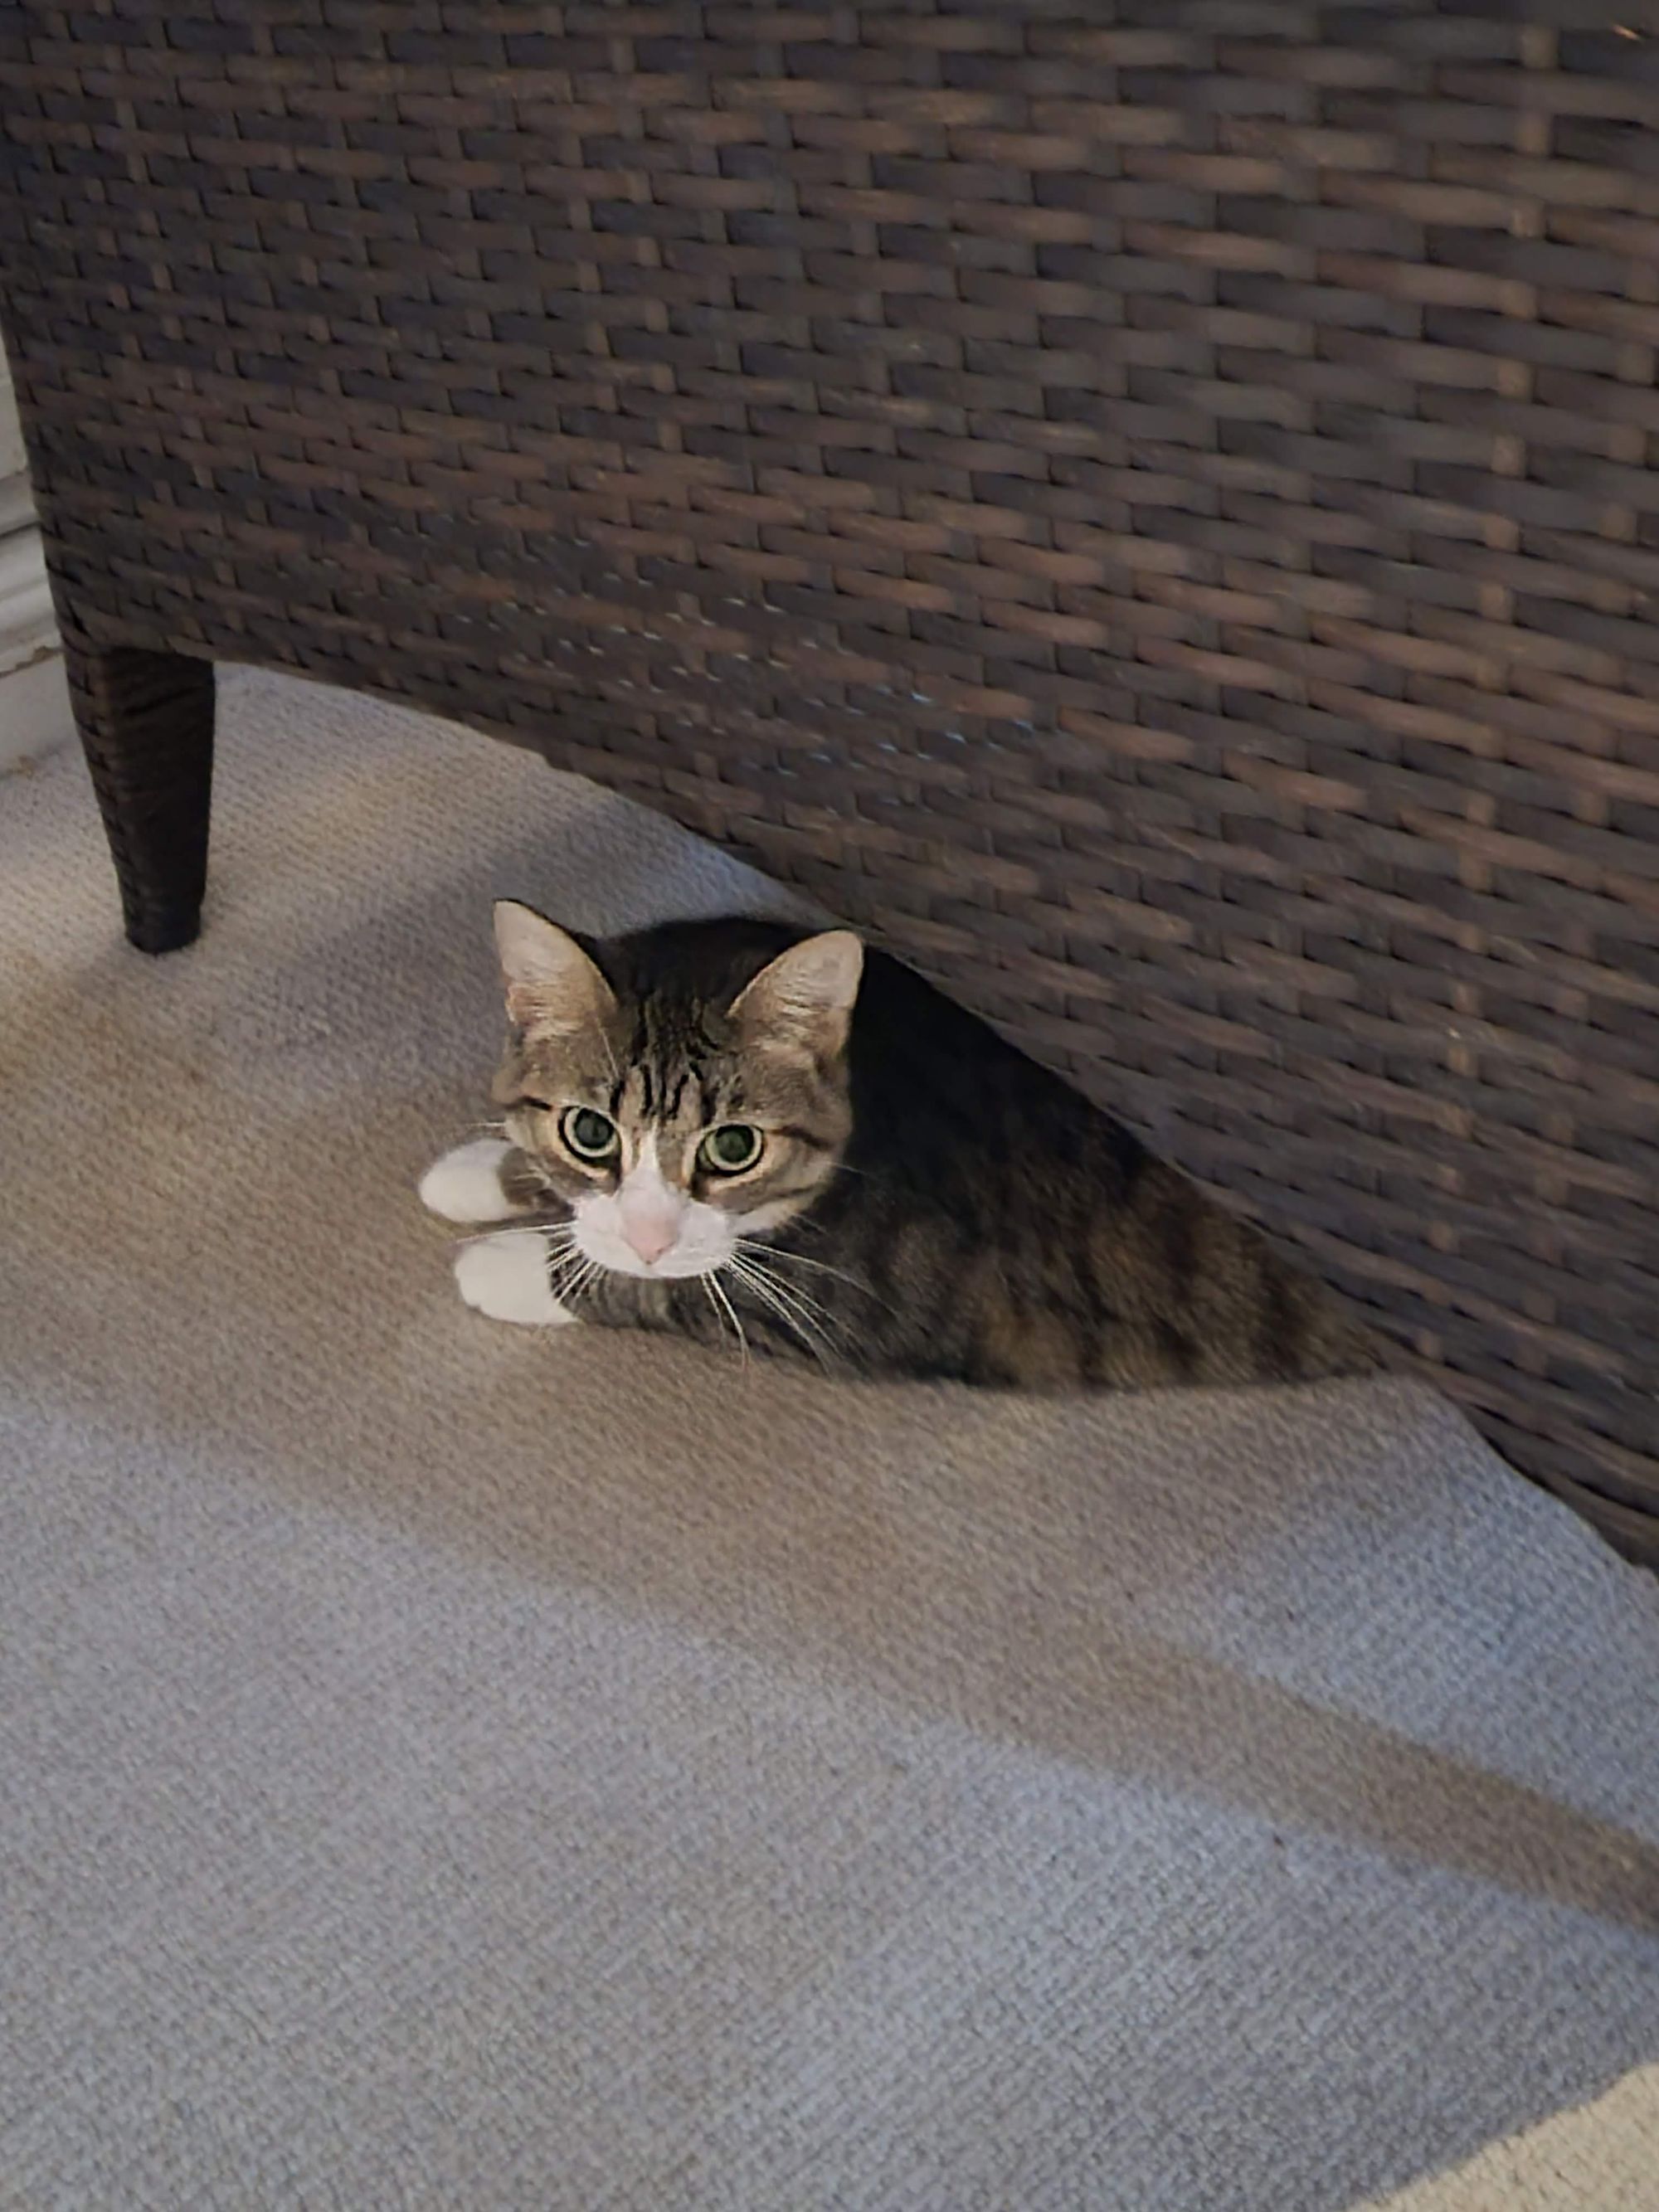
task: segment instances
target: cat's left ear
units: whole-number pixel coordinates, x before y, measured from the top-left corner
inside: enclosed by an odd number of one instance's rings
[[[751,1032],[781,1034],[799,1039],[820,1056],[830,1057],[842,1049],[861,980],[864,951],[860,939],[848,930],[835,930],[808,938],[779,955],[757,975],[731,1005],[730,1018]]]
[[[604,1021],[615,1009],[614,994],[595,963],[568,933],[524,904],[503,899],[494,905],[495,932],[510,1019],[526,1032],[568,1036]]]

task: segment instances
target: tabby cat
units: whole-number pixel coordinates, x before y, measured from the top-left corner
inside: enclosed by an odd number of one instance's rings
[[[1049,1389],[1308,1380],[1375,1367],[1369,1341],[1261,1240],[1112,1120],[903,967],[841,929],[811,935],[752,919],[672,924],[610,942],[580,941],[521,904],[502,902],[495,918],[512,1031],[495,1088],[504,1133],[451,1151],[422,1180],[423,1203],[450,1222],[515,1224],[467,1243],[454,1267],[466,1304],[503,1322],[642,1326],[854,1371]]]

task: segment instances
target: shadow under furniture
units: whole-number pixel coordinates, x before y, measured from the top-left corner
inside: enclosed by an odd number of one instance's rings
[[[7,11],[3,308],[79,718],[135,945],[162,952],[193,938],[205,879],[216,659],[273,664],[438,708],[664,809],[811,893],[934,976],[1262,1223],[1434,1372],[1499,1446],[1633,1552],[1659,1558],[1659,198],[1630,144],[1659,119],[1659,42],[1469,5],[1260,9],[1260,33],[1222,37],[1194,0],[1063,16],[1036,3],[784,11],[605,9],[368,12],[335,0],[131,0],[115,15],[27,2]]]

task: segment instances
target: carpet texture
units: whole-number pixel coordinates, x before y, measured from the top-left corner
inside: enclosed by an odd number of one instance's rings
[[[1389,2197],[1425,2209],[1658,2204],[1659,1845],[1659,1611],[1654,1585],[1498,1462],[1443,1403],[1407,1385],[1068,1403],[846,1385],[596,1333],[517,1334],[474,1318],[451,1293],[447,1236],[414,1205],[416,1172],[478,1114],[499,1032],[487,923],[492,895],[519,894],[585,927],[753,902],[766,889],[665,826],[513,752],[375,703],[242,675],[226,681],[213,894],[204,941],[159,964],[125,951],[84,775],[69,755],[0,783],[0,2203],[8,2207],[438,2207],[686,2212],[1313,2212]],[[1534,2150],[1579,2106],[1565,2151]]]

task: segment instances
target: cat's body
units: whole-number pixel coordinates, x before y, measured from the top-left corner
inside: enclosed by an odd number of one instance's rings
[[[897,963],[871,952],[859,971],[856,941],[745,920],[679,925],[557,955],[538,974],[539,919],[513,908],[502,945],[515,1031],[497,1090],[509,1113],[505,1139],[447,1156],[422,1186],[434,1211],[476,1222],[520,1215],[523,1224],[470,1248],[457,1268],[469,1301],[504,1318],[664,1328],[702,1342],[812,1358],[830,1369],[1051,1389],[1305,1380],[1375,1367],[1372,1347],[1316,1287],[1121,1127]],[[723,1167],[758,1139],[763,1147],[751,1166]],[[615,1152],[597,1158],[602,1123]]]

